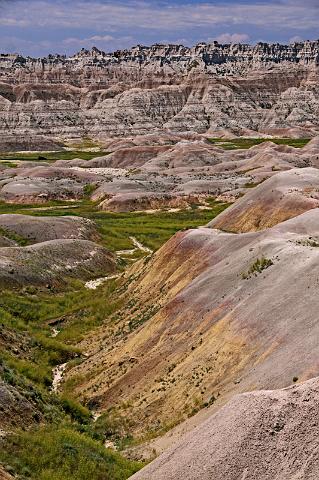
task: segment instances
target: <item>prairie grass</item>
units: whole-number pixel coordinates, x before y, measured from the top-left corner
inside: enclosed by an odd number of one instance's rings
[[[72,425],[62,426],[53,425],[36,429],[26,432],[22,431],[9,437],[6,441],[5,450],[0,448],[0,460],[3,464],[8,465],[23,478],[28,478],[32,480],[85,480],[89,479],[104,480],[122,480],[126,479],[141,468],[143,464],[125,459],[119,454],[107,449],[99,442],[76,430]]]
[[[25,161],[46,162],[51,163],[58,160],[71,160],[77,158],[85,160],[90,160],[99,156],[104,156],[110,153],[105,151],[95,152],[85,151],[78,149],[80,150],[65,150],[53,152],[20,152],[4,153],[0,153],[0,162],[5,162],[6,165],[10,167],[9,162]]]
[[[311,140],[307,138],[303,139],[277,138],[237,138],[229,140],[221,138],[210,138],[209,141],[217,146],[226,150],[248,149],[254,146],[259,145],[265,142],[269,141],[274,143],[278,145],[287,145],[296,148],[301,148],[305,146]]]

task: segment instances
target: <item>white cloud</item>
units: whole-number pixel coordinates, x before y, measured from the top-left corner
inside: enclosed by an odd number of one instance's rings
[[[313,38],[318,28],[318,16],[319,0],[265,0],[261,4],[260,0],[247,0],[245,4],[235,0],[219,1],[199,0],[197,4],[186,0],[182,3],[169,2],[162,4],[156,0],[0,0],[0,35],[13,38],[3,43],[0,37],[0,45],[7,50],[13,47],[25,54],[36,55],[44,55],[50,52],[70,53],[84,47],[89,48],[94,45],[101,49],[108,51],[129,47],[138,43],[147,44],[167,39],[164,43],[181,43],[189,45],[213,35],[221,43],[245,43],[249,41],[249,33],[253,43],[262,36],[266,40],[278,38],[285,41],[299,39],[306,36]]]
[[[185,4],[178,5],[174,4],[162,6],[155,2],[147,1],[110,1],[95,0],[88,2],[77,0],[66,2],[62,0],[21,0],[17,2],[8,3],[0,19],[0,25],[7,25],[15,22],[16,27],[34,26],[35,27],[90,28],[96,31],[115,29],[117,31],[130,28],[152,29],[154,31],[175,31],[197,27],[210,27],[224,25],[231,26],[242,25],[262,27],[280,31],[283,27],[298,30],[318,27],[318,6],[317,1],[307,0],[303,2],[292,0],[285,0],[279,3],[239,3],[234,0],[230,3],[213,5],[209,3],[190,4],[185,0]]]
[[[116,39],[112,36],[108,35],[95,35],[90,37],[84,38],[80,38],[72,37],[66,38],[63,40],[63,44],[67,45],[74,44],[80,44],[84,45],[91,44],[95,42],[110,42],[115,40]]]
[[[295,36],[294,36],[289,39],[289,43],[291,44],[299,42],[302,42],[303,40],[303,38],[297,35]]]
[[[223,33],[216,37],[216,39],[219,43],[223,44],[232,43],[244,43],[249,41],[249,35],[241,33],[236,33],[232,34],[228,33]]]

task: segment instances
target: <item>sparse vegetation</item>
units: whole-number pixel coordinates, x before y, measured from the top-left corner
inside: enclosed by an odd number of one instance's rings
[[[298,245],[307,246],[315,248],[317,248],[319,247],[319,243],[318,240],[313,238],[314,237],[308,237],[310,238],[299,240],[297,240],[296,243]]]
[[[257,186],[257,184],[258,186],[260,182],[247,182],[249,183],[245,183],[244,186],[246,188],[253,188]]]
[[[261,257],[256,260],[251,266],[247,272],[248,273],[243,273],[242,276],[243,279],[247,279],[254,275],[255,276],[256,276],[266,269],[273,265],[273,261],[272,260],[265,257]]]
[[[21,236],[7,230],[1,227],[0,228],[0,236],[3,236],[13,241],[19,245],[20,246],[24,246],[29,244],[28,240]]]
[[[84,193],[84,194],[88,199],[96,189],[98,187],[94,184],[86,184],[83,189]]]

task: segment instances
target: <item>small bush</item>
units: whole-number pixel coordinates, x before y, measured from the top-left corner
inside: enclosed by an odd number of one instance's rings
[[[75,420],[80,423],[83,424],[88,423],[91,418],[91,414],[89,410],[83,406],[78,402],[65,396],[61,397],[61,404],[64,411],[68,414]]]
[[[95,190],[96,190],[97,186],[94,184],[88,184],[84,186],[83,190],[84,194],[86,197],[90,197]]]
[[[242,278],[247,279],[254,275],[256,276],[264,270],[268,268],[273,265],[273,261],[272,260],[265,257],[260,257],[262,258],[259,258],[252,264],[247,273],[242,273]]]

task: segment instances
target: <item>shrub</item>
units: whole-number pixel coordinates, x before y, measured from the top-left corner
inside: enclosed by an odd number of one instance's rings
[[[61,404],[64,411],[68,414],[75,420],[82,424],[87,423],[91,418],[91,414],[89,410],[76,401],[67,397],[63,396],[62,398],[61,396]]]
[[[242,278],[246,279],[251,277],[253,275],[257,276],[257,274],[268,268],[273,265],[273,261],[272,260],[265,257],[260,257],[262,258],[259,258],[252,264],[247,273],[242,273]]]

